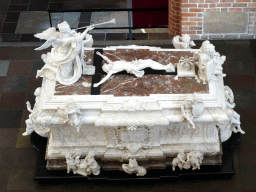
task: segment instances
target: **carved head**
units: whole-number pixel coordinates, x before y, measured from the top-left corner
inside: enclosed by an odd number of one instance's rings
[[[207,40],[203,42],[201,48],[200,48],[203,53],[208,54],[215,52],[215,46],[212,44]]]
[[[39,96],[41,91],[41,87],[39,87],[35,90],[34,94],[35,96]]]
[[[224,91],[226,100],[230,102],[231,103],[235,102],[234,101],[234,96],[232,91],[228,86],[224,86]]]
[[[58,29],[59,27],[60,32],[66,33],[70,33],[71,31],[71,29],[69,25],[65,20],[64,22],[63,22],[60,24],[58,24]]]
[[[183,34],[181,38],[183,42],[189,42],[190,40],[190,36],[187,34]]]
[[[76,106],[73,99],[69,98],[70,99],[67,99],[66,103],[66,107],[71,108],[76,108]]]

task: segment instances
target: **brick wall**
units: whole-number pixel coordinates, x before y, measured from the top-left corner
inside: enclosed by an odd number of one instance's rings
[[[181,35],[181,6],[182,0],[169,0],[168,11],[168,29],[171,36],[180,35]]]
[[[189,34],[194,39],[227,39],[248,38],[253,39],[251,38],[256,38],[256,0],[178,0],[179,3],[181,1],[180,7],[181,13],[180,17],[181,25],[180,31],[174,30],[174,27],[170,26],[175,21],[172,19],[177,17],[179,12],[172,12],[174,5],[175,0],[169,0],[169,32],[171,35],[180,34]],[[239,33],[227,34],[223,33],[217,34],[204,34],[203,23],[204,15],[208,12],[248,12],[249,16],[248,32],[239,34]],[[175,7],[179,4],[175,3]]]

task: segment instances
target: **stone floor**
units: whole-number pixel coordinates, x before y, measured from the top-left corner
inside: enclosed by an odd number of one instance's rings
[[[34,101],[34,90],[41,85],[41,78],[35,79],[36,71],[44,65],[40,58],[40,52],[34,52],[34,46],[25,46],[25,43],[9,43],[7,47],[0,44],[0,149],[0,191],[80,191],[112,191],[110,192],[120,191],[178,191],[256,191],[256,140],[254,135],[256,128],[256,77],[256,40],[248,41],[211,41],[215,46],[217,51],[222,55],[226,55],[227,59],[224,65],[224,71],[227,75],[224,80],[226,85],[230,86],[234,92],[236,107],[235,109],[241,116],[242,127],[246,134],[241,136],[240,145],[235,152],[235,159],[234,164],[236,175],[229,179],[197,180],[192,179],[188,181],[182,180],[126,182],[102,182],[88,183],[85,179],[85,183],[40,184],[33,181],[33,178],[36,161],[36,153],[31,146],[29,136],[24,138],[21,134],[25,131],[25,121],[28,117],[29,113],[26,109],[25,102],[30,101],[33,107]],[[202,41],[196,41],[197,48],[201,46]],[[170,44],[165,48],[173,48]],[[154,45],[159,47],[159,44]]]
[[[0,0],[0,42],[35,42],[40,40],[34,37],[35,33],[41,32],[50,27],[49,16],[47,11],[49,4],[61,2],[61,0]],[[132,21],[132,14],[129,15],[127,11],[121,11],[119,12],[73,12],[51,13],[52,23],[55,28],[58,24],[64,21],[68,22],[72,28],[87,26],[91,24],[95,24],[111,20],[112,18],[116,18],[116,25],[110,24],[96,27],[96,28],[121,27],[129,27],[128,21],[129,17]],[[113,40],[127,40],[129,31],[128,29],[96,29],[92,31],[94,40],[96,41]],[[133,38],[137,40],[146,40],[169,39],[167,28],[158,28],[154,29],[148,29],[144,30],[138,29],[133,29]],[[131,0],[120,0],[120,4],[125,4],[127,7],[131,7]]]

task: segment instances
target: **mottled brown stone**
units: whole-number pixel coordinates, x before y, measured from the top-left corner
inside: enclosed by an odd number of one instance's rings
[[[193,56],[193,52],[187,51],[151,51],[148,49],[136,49],[138,50],[130,49],[117,49],[115,50],[104,50],[104,55],[108,57],[111,61],[123,60],[128,61],[132,61],[136,59],[151,59],[164,65],[166,65],[170,63],[170,62],[174,64],[179,62],[180,57],[185,56],[191,57]],[[103,59],[103,64],[106,63]]]
[[[161,75],[157,74],[151,75],[145,75],[141,78],[138,78],[133,75],[128,74],[126,75],[113,75],[111,78],[101,85],[100,90],[100,94],[103,95],[126,96],[148,96],[151,94],[173,94],[198,93],[209,93],[209,88],[208,84],[198,84],[194,78],[179,78],[178,80],[174,80],[175,75]],[[104,76],[102,74],[102,79]]]
[[[84,61],[86,65],[93,65],[94,55],[94,50],[85,50],[84,53]]]
[[[91,84],[92,80],[92,77],[90,76],[82,76],[77,82],[69,86],[62,85],[58,83],[56,83],[55,90],[55,95],[90,95],[91,93],[91,85],[86,87],[82,84],[86,83]]]

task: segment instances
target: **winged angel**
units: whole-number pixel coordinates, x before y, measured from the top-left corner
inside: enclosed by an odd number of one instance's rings
[[[70,85],[76,82],[81,76],[82,72],[82,68],[84,53],[84,47],[92,47],[93,41],[92,36],[88,34],[87,35],[88,31],[93,29],[94,25],[89,26],[83,33],[78,33],[70,28],[69,24],[65,21],[60,24],[58,24],[59,32],[56,31],[56,28],[52,27],[46,30],[41,33],[36,34],[35,37],[46,40],[46,42],[41,46],[34,50],[42,50],[52,46],[51,52],[42,55],[41,57],[45,63],[44,67],[40,70],[37,71],[37,77],[45,77],[53,81],[57,81],[61,84],[66,85]]]

